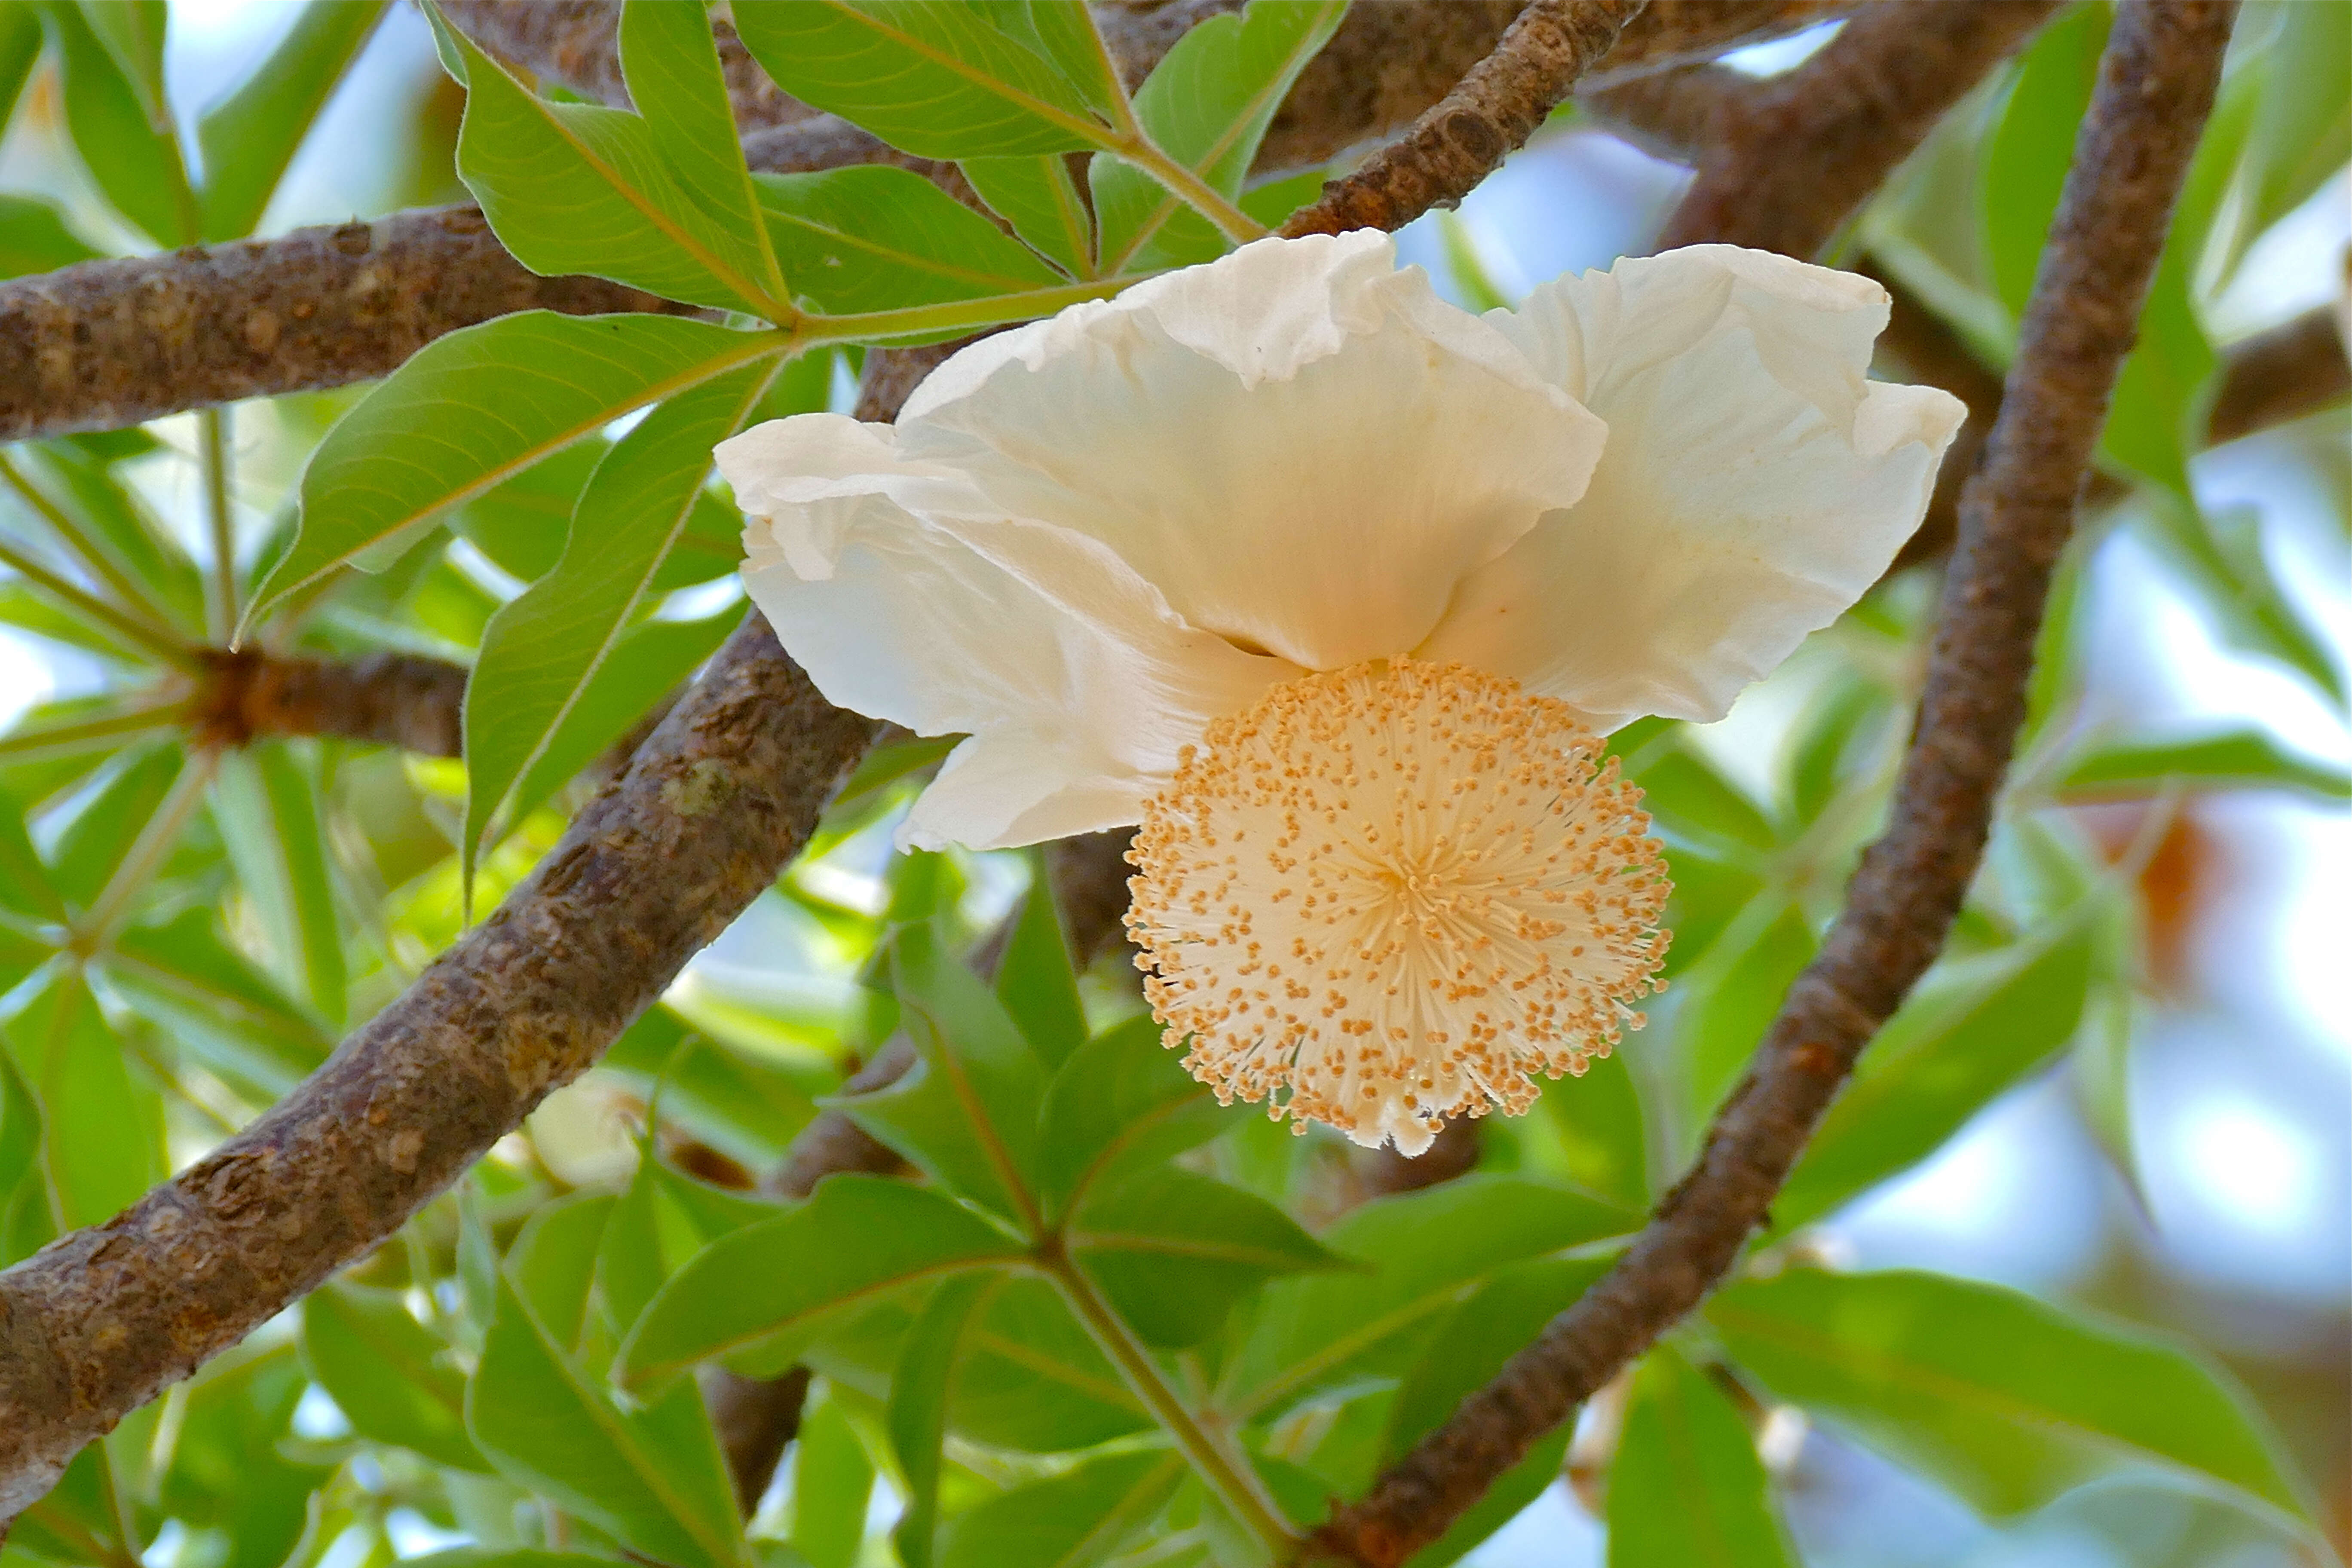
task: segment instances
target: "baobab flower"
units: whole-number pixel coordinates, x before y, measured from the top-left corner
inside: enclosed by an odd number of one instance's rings
[[[916,390],[894,427],[813,414],[762,426],[720,446],[718,461],[749,517],[747,590],[830,700],[926,734],[966,733],[901,829],[907,844],[991,848],[1139,823],[1129,924],[1168,1041],[1216,1092],[1418,1153],[1446,1115],[1525,1110],[1538,1084],[1607,1052],[1659,972],[1666,878],[1637,794],[1601,755],[1601,735],[1641,714],[1707,721],[1868,589],[1917,524],[1962,405],[1942,392],[1864,379],[1888,300],[1874,281],[1737,247],[1697,247],[1545,285],[1518,309],[1475,316],[1445,304],[1380,234],[1261,242],[962,350]]]

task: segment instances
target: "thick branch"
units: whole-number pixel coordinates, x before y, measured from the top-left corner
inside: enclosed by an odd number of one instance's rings
[[[1947,583],[1921,709],[1885,834],[1867,851],[1820,956],[1793,987],[1743,1080],[1717,1119],[1697,1163],[1617,1265],[1438,1429],[1317,1534],[1315,1549],[1343,1560],[1390,1568],[1437,1536],[1531,1445],[1696,1305],[1728,1271],[1862,1048],[1937,953],[1977,866],[2018,728],[2050,574],[2066,539],[2118,369],[2130,346],[2168,217],[2216,87],[2232,11],[2222,0],[2134,0],[2121,8],[2028,309],[2004,408],[1964,501],[1960,548]]]
[[[1396,228],[1436,205],[1451,206],[1525,142],[1586,71],[1608,53],[1643,0],[1536,0],[1510,26],[1495,49],[1404,134],[1347,177],[1328,183],[1318,201],[1293,215],[1281,230],[1286,236],[1334,234],[1362,227]]]
[[[278,657],[253,651],[210,655],[208,675],[192,708],[193,727],[200,736],[219,744],[240,745],[258,737],[290,735],[330,736],[397,747],[434,757],[457,757],[462,752],[462,706],[468,672],[464,666],[416,656],[383,653],[348,662]]]
[[[1955,102],[2021,44],[2056,7],[2057,0],[2005,0],[2000,4],[1898,5],[1869,9],[1849,20],[1837,37],[1804,66],[1752,91],[1727,95],[1708,127],[1697,178],[1664,226],[1660,249],[1705,241],[1738,244],[1811,259]]]
[[[555,1088],[584,1070],[700,948],[742,910],[805,841],[824,800],[870,737],[870,722],[826,705],[754,616],[637,755],[622,783],[587,805],[532,877],[298,1089],[221,1148],[104,1226],[72,1233],[0,1276],[0,1518],[42,1496],[77,1448],[393,1232]]]

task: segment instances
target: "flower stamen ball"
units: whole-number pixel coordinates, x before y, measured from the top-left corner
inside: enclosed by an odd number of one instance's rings
[[[1307,676],[1277,686],[1245,711],[1214,721],[1143,810],[1128,921],[1155,1017],[1189,1050],[1184,1065],[1225,1100],[1266,1100],[1274,1115],[1328,1122],[1368,1147],[1391,1140],[1407,1155],[1424,1150],[1447,1116],[1525,1111],[1539,1092],[1537,1079],[1580,1073],[1641,1017],[1632,1005],[1654,991],[1668,938],[1659,925],[1670,883],[1635,789],[1572,708],[1470,667],[1399,658]]]

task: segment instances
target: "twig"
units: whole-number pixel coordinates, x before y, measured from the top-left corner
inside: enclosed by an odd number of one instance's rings
[[[1697,1303],[1727,1272],[1862,1048],[1937,953],[1978,863],[2019,724],[2049,576],[2064,542],[2118,369],[2130,346],[2171,209],[2215,90],[2232,13],[2225,0],[2134,0],[2121,7],[2030,303],[2002,415],[1964,500],[1961,546],[1948,580],[1922,706],[1886,832],[1866,853],[1820,955],[1795,984],[1744,1079],[1715,1121],[1697,1162],[1618,1264],[1439,1428],[1317,1533],[1315,1548],[1335,1559],[1390,1568],[1437,1536],[1531,1445]]]
[[[1811,259],[1955,102],[2021,44],[2056,7],[2056,0],[2004,0],[1999,4],[1917,4],[1878,6],[1856,15],[1813,60],[1753,92],[1728,96],[1707,128],[1707,151],[1693,185],[1669,219],[1658,243],[1661,249],[1706,241],[1738,244]]]
[[[1395,228],[1437,205],[1451,206],[1528,140],[1583,73],[1607,53],[1644,0],[1534,0],[1510,26],[1495,49],[1404,134],[1349,176],[1327,184],[1318,201],[1293,215],[1281,232],[1292,237],[1369,227]]]
[[[2352,397],[2352,353],[2333,309],[2319,306],[2290,321],[2232,345],[2227,352],[2207,422],[2207,439],[2217,446],[2305,416]]]
[[[640,752],[624,780],[583,808],[534,875],[302,1085],[234,1139],[106,1225],[73,1233],[0,1275],[0,1517],[11,1516],[44,1493],[80,1446],[383,1239],[512,1127],[551,1089],[578,1075],[807,840],[823,802],[867,743],[871,723],[827,705],[753,616]]]

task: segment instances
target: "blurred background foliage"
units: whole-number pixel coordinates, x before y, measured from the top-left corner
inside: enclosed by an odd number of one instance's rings
[[[1370,1203],[1347,1145],[1202,1107],[1156,1049],[1122,956],[1068,973],[1022,854],[894,857],[888,833],[940,748],[884,747],[832,808],[818,841],[611,1053],[387,1246],[94,1446],[0,1550],[0,1563],[357,1568],[437,1552],[785,1564],[1252,1561],[1250,1542],[1136,1390],[1150,1375],[1210,1412],[1275,1505],[1309,1521],[1427,1429],[1579,1289],[1678,1169],[1823,928],[1892,784],[1933,601],[1933,562],[1901,572],[1714,727],[1641,722],[1613,742],[1654,808],[1676,880],[1671,991],[1619,1057],[1483,1131],[1475,1175]],[[1993,1565],[2184,1568],[2317,1563],[2352,1525],[2352,1047],[2345,634],[2352,479],[2341,407],[2205,450],[2204,411],[2229,345],[2343,295],[2352,218],[2352,4],[2254,0],[2104,445],[2110,486],[2065,564],[2024,745],[1988,866],[1948,955],[1863,1063],[1738,1283],[1520,1468],[1427,1563]],[[572,666],[580,698],[469,807],[467,763],[313,737],[203,745],[187,697],[291,535],[303,468],[356,387],[0,450],[0,1264],[112,1214],[282,1095],[465,928],[491,905],[551,847],[604,764],[738,618],[731,508],[694,477],[640,594],[605,619],[629,656]],[[457,199],[460,89],[408,5],[230,0],[0,5],[0,276]],[[1841,239],[1837,258],[1897,279],[1996,372],[2006,361],[2109,17],[2080,4],[1963,104]],[[263,647],[350,658],[391,650],[473,664],[502,611],[551,575],[617,424],[403,533],[375,573],[331,572],[255,623]],[[1645,246],[1685,176],[1568,111],[1496,179],[1401,243],[1474,308]],[[932,1071],[866,1114],[928,1179],[842,1178],[782,1209],[755,1191],[819,1103],[909,1018]],[[817,1373],[793,1449],[742,1536],[691,1383],[658,1375],[724,1351],[739,1371]],[[991,1075],[1040,1163],[1011,1177],[970,1163],[970,1134],[923,1085],[957,1062]],[[1013,1247],[1031,1180],[1067,1199],[1085,1283],[976,1265],[934,1287],[924,1268]],[[760,386],[761,412],[849,405],[862,348],[810,353]],[[1193,70],[1259,82],[1322,18],[1264,6],[1265,33]],[[1025,907],[1031,942],[992,994],[943,961]],[[863,1284],[798,1278],[884,1230],[938,1250]],[[1101,1188],[1054,1172],[1113,1148],[1095,1105],[1164,1127]],[[1214,253],[1215,229],[1193,216],[1128,247],[1149,266]],[[1828,26],[1738,58],[1759,76],[1801,63]],[[920,285],[887,275],[832,310],[919,302]],[[1027,227],[1037,279],[1089,269]],[[1248,1244],[1220,1261],[1176,1244],[1187,1226]],[[1244,202],[1270,221],[1314,180]],[[1125,1325],[1074,1321],[1072,1288]]]

